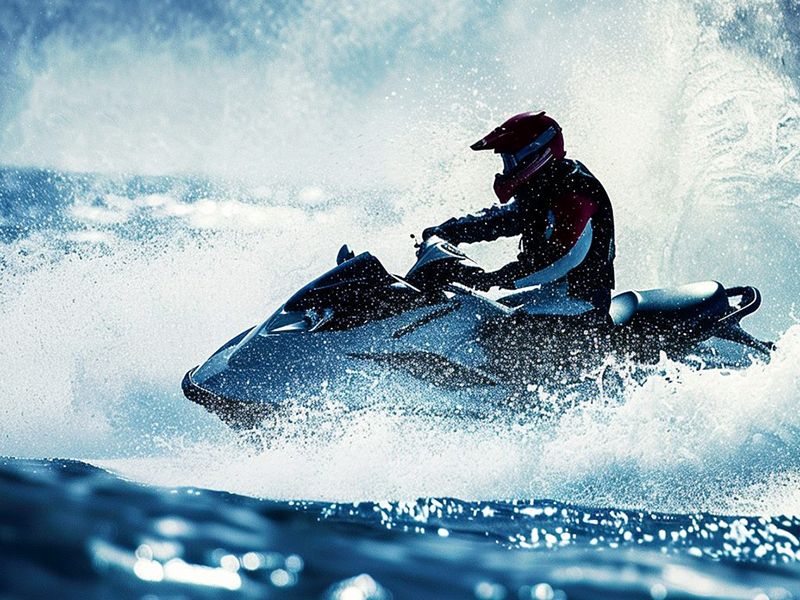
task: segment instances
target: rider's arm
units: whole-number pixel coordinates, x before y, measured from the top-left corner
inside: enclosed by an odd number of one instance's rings
[[[453,218],[438,226],[426,229],[423,233],[423,239],[436,234],[454,244],[467,243],[473,243],[481,241],[493,241],[500,237],[510,237],[522,234],[522,226],[517,203],[513,200],[506,205],[496,205],[481,211],[474,215],[469,215],[459,218]]]
[[[593,235],[591,219],[598,209],[597,205],[592,199],[575,194],[562,199],[554,206],[555,223],[550,242],[552,249],[548,254],[546,266],[531,273],[530,266],[526,269],[523,261],[509,264],[491,275],[496,285],[504,287],[523,287],[551,282],[562,278],[583,262],[589,252]],[[525,249],[530,253],[536,253],[536,249]]]

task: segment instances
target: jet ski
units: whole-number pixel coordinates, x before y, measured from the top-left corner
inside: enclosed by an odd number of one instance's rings
[[[592,319],[530,314],[518,305],[519,294],[512,290],[500,295],[475,290],[457,282],[479,266],[458,248],[435,236],[418,245],[417,260],[405,277],[390,274],[376,257],[368,252],[356,255],[343,245],[335,267],[295,292],[269,319],[226,342],[205,363],[187,372],[181,385],[185,395],[236,428],[251,428],[290,405],[319,402],[321,407],[332,394],[349,409],[359,409],[377,400],[376,390],[396,390],[384,400],[399,406],[408,398],[413,412],[472,412],[476,414],[519,397],[519,390],[568,385],[614,357],[627,364],[654,365],[664,357],[705,367],[738,368],[769,356],[773,344],[756,339],[742,328],[739,321],[759,308],[762,296],[754,286],[726,287],[713,280],[673,288],[623,292],[612,298],[608,317]]]

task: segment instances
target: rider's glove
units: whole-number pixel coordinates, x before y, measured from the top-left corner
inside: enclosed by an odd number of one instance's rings
[[[437,227],[430,227],[425,229],[422,233],[422,238],[424,242],[432,236],[437,236],[442,237],[439,229],[437,225]]]
[[[468,280],[463,283],[478,290],[486,291],[495,285],[497,285],[494,274],[485,272],[483,269],[472,271],[466,278]]]

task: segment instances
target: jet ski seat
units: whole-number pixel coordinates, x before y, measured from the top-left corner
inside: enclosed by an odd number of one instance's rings
[[[625,325],[634,320],[646,319],[675,321],[702,320],[723,317],[730,309],[725,287],[715,281],[705,281],[675,287],[640,291],[627,291],[612,297],[609,313],[615,326]]]

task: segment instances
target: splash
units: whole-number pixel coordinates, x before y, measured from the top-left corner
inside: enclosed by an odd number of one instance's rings
[[[770,365],[759,364],[744,372],[695,371],[680,365],[663,365],[666,374],[630,388],[624,398],[589,398],[557,419],[537,419],[524,414],[496,414],[494,418],[476,422],[455,418],[422,419],[396,413],[390,408],[394,390],[376,391],[377,406],[364,411],[336,416],[322,421],[308,416],[281,430],[277,439],[270,430],[261,432],[268,444],[242,438],[199,445],[174,440],[166,442],[163,457],[101,463],[126,475],[161,485],[184,485],[226,490],[254,496],[285,499],[308,498],[348,502],[379,498],[409,500],[419,496],[464,498],[470,500],[543,497],[589,505],[620,506],[675,512],[707,511],[732,514],[793,514],[800,509],[800,497],[793,486],[800,472],[798,422],[793,407],[800,391],[800,380],[790,367],[800,354],[800,330],[796,326],[782,339],[781,348]]]

